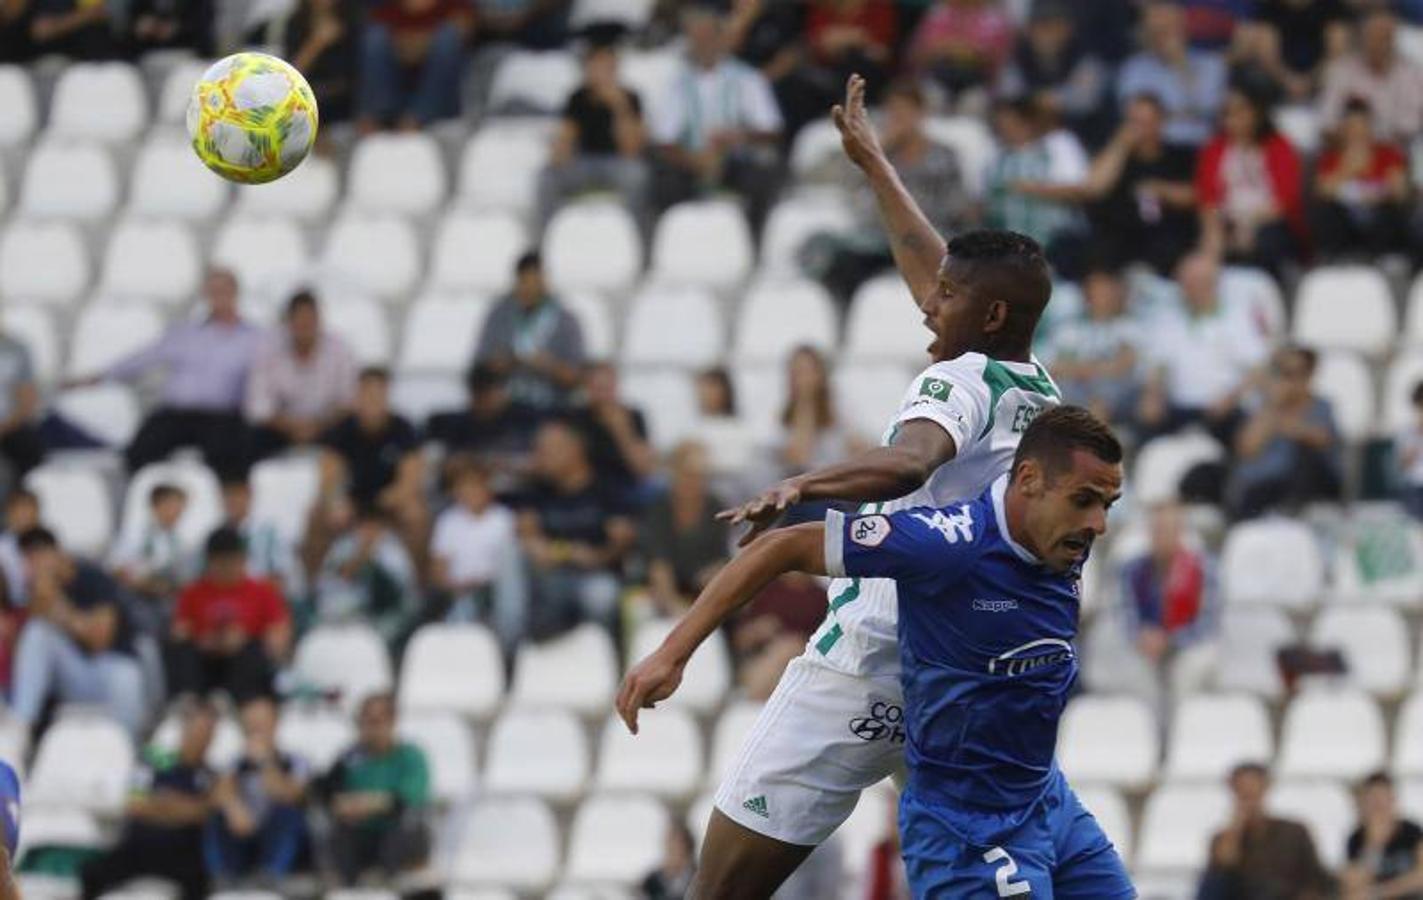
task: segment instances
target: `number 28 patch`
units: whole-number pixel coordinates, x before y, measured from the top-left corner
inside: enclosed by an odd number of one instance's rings
[[[873,515],[855,519],[850,526],[850,538],[854,543],[868,547],[877,547],[890,535],[892,527],[888,517],[881,515]]]

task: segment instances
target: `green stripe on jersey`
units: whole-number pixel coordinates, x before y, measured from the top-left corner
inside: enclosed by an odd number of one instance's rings
[[[834,624],[830,630],[826,632],[816,644],[816,650],[826,656],[833,647],[843,635],[843,630],[839,624]]]
[[[990,389],[989,415],[985,426],[979,436],[981,438],[989,434],[994,427],[998,402],[1009,389],[1017,388],[1029,393],[1034,393],[1060,400],[1060,393],[1042,367],[1034,362],[1037,375],[1024,375],[1014,372],[997,360],[987,359],[983,373],[983,380]]]
[[[857,599],[860,593],[860,578],[854,578],[849,586],[830,602],[829,608],[832,612]]]

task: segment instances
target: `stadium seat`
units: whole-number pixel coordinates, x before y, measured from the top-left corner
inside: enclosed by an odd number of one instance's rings
[[[340,188],[339,172],[333,160],[312,154],[299,167],[278,180],[262,185],[245,186],[238,192],[236,210],[244,216],[269,216],[288,217],[310,224],[323,223],[335,204]]]
[[[1061,721],[1058,743],[1058,763],[1072,781],[1106,783],[1127,787],[1140,787],[1149,783],[1155,774],[1160,750],[1157,726],[1153,712],[1146,702],[1134,696],[1080,695],[1069,704]]]
[[[697,370],[719,363],[725,347],[724,322],[717,302],[709,293],[690,287],[679,288],[656,285],[643,289],[630,301],[623,336],[622,363],[627,366],[665,366],[691,370]]]
[[[738,419],[748,427],[759,446],[777,446],[783,435],[782,415],[786,401],[787,381],[786,364],[736,367],[730,370],[736,395]],[[837,396],[838,408],[845,405]]]
[[[392,333],[384,308],[377,301],[360,296],[346,295],[332,298],[324,322],[333,332],[345,340],[359,366],[387,365],[391,358]]]
[[[187,505],[177,527],[183,541],[191,546],[202,546],[210,533],[223,519],[220,489],[215,473],[199,460],[178,459],[146,465],[130,478],[124,495],[120,526],[120,535],[140,533],[148,526],[150,519],[149,493],[156,484],[167,483],[181,487],[187,495]]]
[[[1368,514],[1357,512],[1347,526],[1334,536],[1335,546],[1328,602],[1338,604],[1363,603],[1383,603],[1406,607],[1416,606],[1423,597],[1423,526],[1397,507],[1385,506]]]
[[[1319,349],[1351,350],[1377,358],[1387,351],[1397,337],[1397,315],[1388,284],[1382,275],[1372,267],[1339,265],[1315,268],[1306,274],[1300,283],[1295,297],[1293,335],[1298,342]],[[1341,304],[1340,297],[1349,297],[1349,302]]]
[[[565,877],[575,881],[629,885],[637,883],[658,864],[662,856],[666,830],[670,824],[666,809],[652,797],[638,795],[607,796],[600,795],[585,800],[576,812],[571,828]]]
[[[1252,604],[1277,605],[1293,609],[1306,608],[1318,600],[1323,587],[1324,563],[1316,538],[1306,525],[1298,521],[1281,518],[1269,518],[1244,522],[1233,527],[1227,535],[1222,553],[1221,570],[1226,602],[1231,605]]]
[[[827,354],[833,353],[837,344],[837,314],[830,298],[821,286],[806,280],[759,281],[750,288],[740,306],[737,316],[733,356],[738,364],[782,365],[793,350],[800,345],[810,345]]]
[[[103,264],[99,293],[106,300],[113,300],[154,303],[170,308],[190,300],[196,293],[201,275],[201,265],[197,248],[190,230],[174,222],[159,223],[129,220],[121,223],[111,233]]]
[[[285,751],[299,755],[311,765],[313,772],[327,772],[339,756],[352,746],[356,738],[355,728],[351,717],[343,712],[326,706],[290,702],[284,705],[279,721],[276,738],[278,746]]]
[[[483,797],[479,799],[459,824],[450,878],[458,885],[505,885],[514,890],[541,893],[551,885],[558,871],[561,856],[558,826],[552,813],[542,801],[527,797]]]
[[[877,442],[886,433],[891,422],[896,418],[902,401],[916,373],[907,366],[892,364],[839,364],[832,376],[838,408],[845,417],[848,425],[867,439]]]
[[[356,287],[366,293],[387,301],[394,301],[410,293],[416,286],[422,274],[422,260],[415,232],[408,223],[397,217],[386,215],[377,217],[349,217],[339,220],[331,227],[321,260],[323,272],[334,281],[334,285]]]
[[[51,462],[29,471],[25,480],[26,486],[39,497],[42,523],[53,530],[66,550],[86,557],[101,557],[114,533],[114,520],[109,489],[101,473],[91,468]]]
[[[205,222],[214,218],[226,205],[231,193],[229,184],[202,166],[188,142],[160,139],[149,142],[140,152],[134,166],[127,209],[130,214],[150,218],[170,218],[193,222]]]
[[[569,18],[569,28],[576,30],[597,23],[619,23],[634,33],[640,31],[650,22],[655,4],[653,0],[575,0]]]
[[[614,295],[625,293],[637,278],[642,268],[642,245],[634,220],[623,206],[611,200],[592,199],[565,205],[553,216],[543,240],[545,265],[550,283],[559,292],[587,290]]]
[[[462,378],[454,375],[442,375],[398,373],[391,384],[390,400],[392,408],[418,426],[423,425],[430,415],[436,412],[465,408],[467,397]]]
[[[633,736],[617,715],[611,715],[603,725],[598,752],[598,765],[593,783],[594,789],[607,792],[644,791],[670,801],[687,800],[700,785],[703,768],[701,734],[689,712],[669,707],[643,711],[639,717],[639,733]]]
[[[1423,345],[1423,274],[1413,281],[1407,296],[1403,337],[1407,345],[1415,348]]]
[[[1239,694],[1195,694],[1184,697],[1173,710],[1164,773],[1171,780],[1221,781],[1239,762],[1246,760],[1268,760],[1273,758],[1273,742],[1269,715],[1262,701],[1256,695]]]
[[[146,305],[95,303],[86,307],[74,321],[67,372],[70,377],[79,378],[96,375],[128,356],[147,347],[160,337],[164,329],[163,317],[156,309]]]
[[[1223,447],[1209,435],[1194,431],[1186,431],[1177,434],[1162,436],[1149,441],[1141,448],[1134,466],[1130,487],[1139,502],[1147,505],[1175,499],[1179,496],[1179,487],[1184,476],[1193,468],[1204,463],[1220,461],[1226,455]]]
[[[683,55],[673,46],[664,46],[644,50],[628,47],[619,52],[619,82],[637,93],[645,111],[675,78]],[[620,7],[626,5],[614,0],[596,0],[601,6],[616,2]]]
[[[1282,728],[1277,771],[1284,778],[1339,778],[1354,780],[1383,765],[1386,754],[1384,724],[1380,711],[1373,700],[1365,693],[1349,690],[1329,691],[1319,690],[1304,693],[1295,698],[1286,710]]]
[[[18,856],[22,858],[31,849],[42,846],[63,846],[98,849],[104,845],[104,835],[99,823],[93,814],[80,808],[36,805],[27,804],[23,812],[23,826],[20,831]],[[29,897],[35,896],[27,891],[22,896]]]
[[[505,686],[503,655],[493,633],[483,625],[433,623],[421,627],[411,638],[404,652],[399,681],[399,704],[404,713],[450,712],[477,719],[488,718],[500,704]]]
[[[496,295],[508,290],[513,284],[516,259],[531,245],[525,228],[515,216],[501,212],[474,213],[466,211],[453,211],[442,220],[435,237],[431,261],[429,285],[435,291]]]
[[[16,65],[2,65],[0,69],[0,148],[12,148],[27,142],[36,130],[39,116],[33,88],[27,69]]]
[[[679,689],[664,705],[683,706],[699,713],[710,713],[722,703],[731,687],[732,677],[730,654],[722,637],[718,634],[704,642],[693,654],[684,671]],[[627,658],[630,666],[658,648],[676,623],[669,619],[652,619],[641,624],[633,636]]]
[[[400,738],[414,744],[423,751],[429,767],[431,796],[439,803],[446,805],[457,804],[470,795],[474,787],[477,768],[475,743],[469,725],[455,715],[436,713],[411,714],[404,711],[400,717],[397,730]]]
[[[74,424],[113,448],[126,447],[136,432],[140,422],[140,409],[135,390],[121,383],[106,383],[92,386],[67,390],[57,396],[54,402],[57,411]]]
[[[1404,779],[1399,785],[1400,808],[1407,816],[1415,821],[1423,819],[1423,778],[1415,778]]]
[[[517,895],[511,890],[500,887],[491,887],[489,888],[457,888],[447,889],[442,896],[447,900],[518,900]],[[476,852],[486,852],[480,850]]]
[[[372,694],[389,689],[394,685],[391,663],[385,643],[378,633],[367,624],[353,622],[347,624],[319,626],[307,632],[297,644],[292,668],[297,681],[308,688],[336,694],[346,711],[354,713],[364,699]]]
[[[96,145],[43,143],[31,151],[21,184],[18,211],[32,217],[66,219],[93,223],[108,218],[117,207],[120,189],[118,175],[112,161],[104,149]]]
[[[432,215],[448,194],[447,176],[440,148],[434,137],[422,132],[407,133],[379,133],[364,137],[356,145],[351,158],[348,179],[348,201],[353,210],[368,215],[393,214],[418,217]]]
[[[49,113],[48,130],[55,137],[116,143],[132,140],[147,122],[149,113],[145,88],[136,67],[121,63],[73,63],[64,69],[55,85]]]
[[[1227,266],[1222,271],[1219,290],[1222,301],[1232,313],[1243,315],[1256,324],[1258,328],[1272,343],[1281,340],[1287,333],[1287,307],[1279,286],[1273,277],[1263,270],[1251,267]]]
[[[522,647],[516,660],[510,702],[527,708],[548,707],[571,710],[586,716],[600,716],[608,709],[613,697],[617,674],[617,665],[612,643],[606,632],[594,624],[584,624],[557,638]]]
[[[73,225],[57,222],[44,223],[12,221],[0,237],[0,297],[8,303],[22,301],[65,307],[77,299],[90,281],[90,266],[82,235]]]
[[[319,472],[317,459],[310,455],[287,455],[264,460],[253,466],[250,475],[252,502],[250,515],[253,522],[271,524],[283,538],[296,545],[305,534],[309,512],[317,498],[319,487]]]
[[[580,75],[577,57],[565,50],[535,51],[519,51],[508,54],[499,62],[490,85],[488,109],[496,113],[529,114],[547,114],[561,111],[568,97],[578,87]]]
[[[680,286],[690,285],[718,291],[729,291],[742,283],[750,273],[754,255],[750,231],[744,214],[738,204],[729,199],[681,202],[667,210],[659,220],[654,237],[652,276],[665,283]]]
[[[1393,751],[1393,769],[1399,775],[1405,777],[1416,777],[1423,776],[1423,691],[1415,690],[1400,707],[1395,724]]]
[[[1330,351],[1321,356],[1312,384],[1315,393],[1330,402],[1338,429],[1346,441],[1357,443],[1369,438],[1377,422],[1376,402],[1373,378],[1366,363],[1355,354],[1345,351]]]
[[[487,122],[475,132],[462,153],[459,172],[458,191],[462,205],[473,208],[508,210],[522,214],[531,213],[535,205],[537,178],[549,159],[553,121],[541,118],[525,119],[497,119]]]
[[[1312,157],[1320,147],[1322,134],[1319,110],[1314,105],[1306,103],[1296,103],[1278,106],[1271,115],[1277,127],[1303,157]]]
[[[1135,861],[1137,870],[1197,871],[1206,863],[1211,838],[1215,832],[1226,825],[1231,810],[1228,790],[1221,784],[1171,784],[1159,787],[1148,796],[1143,811]]]
[[[626,402],[646,412],[650,440],[658,450],[669,451],[694,434],[697,423],[697,406],[692,374],[686,372],[660,369],[625,369],[620,375],[621,393]]]
[[[1390,436],[1405,428],[1411,427],[1417,422],[1417,416],[1413,409],[1410,398],[1414,389],[1423,379],[1423,351],[1403,351],[1393,359],[1386,371],[1382,414],[1383,430]]]
[[[928,364],[926,349],[933,340],[933,335],[923,323],[923,314],[916,304],[907,287],[898,275],[884,274],[866,281],[856,292],[849,308],[844,337],[844,357],[854,362],[896,363],[923,366]]]
[[[546,896],[546,900],[633,900],[642,894],[633,893],[629,888],[614,885],[596,884],[563,883],[554,887]]]
[[[583,727],[571,713],[553,710],[532,711],[511,705],[511,710],[498,719],[491,730],[486,751],[486,765],[483,777],[483,791],[494,794],[533,794],[558,802],[567,802],[582,794],[590,772],[589,751]]]
[[[781,201],[770,211],[762,235],[760,271],[773,278],[800,277],[802,271],[799,256],[808,239],[820,233],[842,233],[854,228],[854,218],[840,193],[815,192],[807,195],[795,195]]]
[[[1104,784],[1074,785],[1074,792],[1081,803],[1093,816],[1117,849],[1124,862],[1130,866],[1134,847],[1131,816],[1125,800],[1119,791]]]
[[[707,787],[714,790],[729,772],[760,715],[763,705],[760,701],[737,700],[725,706],[712,729],[710,766],[707,770]]]
[[[174,130],[181,129],[186,133],[186,115],[194,87],[212,64],[213,60],[183,59],[175,63],[165,76],[158,94],[156,121],[159,125],[171,126]]]
[[[398,369],[408,372],[434,372],[463,375],[470,363],[491,304],[482,297],[462,293],[427,297],[414,303],[405,319]]]
[[[1222,622],[1222,646],[1219,654],[1220,668],[1217,674],[1217,687],[1225,691],[1245,691],[1270,699],[1280,698],[1284,690],[1275,655],[1279,648],[1296,640],[1297,635],[1286,614],[1280,610],[1266,607],[1237,609],[1227,607]]]
[[[1349,836],[1356,823],[1356,808],[1348,790],[1336,781],[1283,781],[1272,786],[1266,800],[1270,813],[1301,822],[1310,830],[1321,861],[1329,871],[1338,871],[1345,863],[1345,852]]]
[[[964,174],[967,187],[976,196],[983,194],[987,175],[998,149],[994,137],[982,118],[974,116],[958,115],[943,117],[932,117],[925,122],[925,130],[930,139],[954,150]]]
[[[598,294],[587,290],[565,292],[559,295],[560,302],[577,318],[582,332],[585,355],[592,359],[606,359],[615,355],[616,345],[615,326],[608,302]]]
[[[104,816],[117,815],[130,788],[130,778],[135,759],[134,749],[129,735],[113,720],[98,712],[76,711],[61,716],[44,735],[38,746],[24,799],[27,806],[59,806],[76,808]]]
[[[232,717],[224,716],[218,719],[205,761],[209,767],[218,772],[227,772],[242,755],[244,741],[240,725]],[[177,754],[181,743],[182,729],[181,716],[175,711],[165,716],[149,739],[147,746],[162,753]]]
[[[50,384],[58,378],[60,370],[58,340],[52,314],[47,308],[30,305],[7,304],[0,304],[0,329],[13,336],[27,347],[30,353],[36,376],[41,385]]]
[[[1337,648],[1342,651],[1348,670],[1345,680],[1351,685],[1383,698],[1395,697],[1406,689],[1412,672],[1406,623],[1401,615],[1393,608],[1377,606],[1339,607],[1325,607],[1316,619],[1310,634],[1310,645],[1320,648]]]
[[[233,271],[244,294],[259,293],[274,301],[285,299],[285,294],[300,280],[310,261],[306,240],[294,222],[285,218],[269,217],[265,218],[236,218],[225,221],[215,236],[210,264]]]

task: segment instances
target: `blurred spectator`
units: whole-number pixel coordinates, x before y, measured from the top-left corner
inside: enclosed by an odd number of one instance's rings
[[[792,353],[787,364],[787,399],[781,413],[781,424],[785,429],[779,450],[780,464],[788,473],[798,473],[821,467],[843,460],[863,448],[865,442],[841,423],[835,405],[828,369],[821,352],[804,344]]]
[[[138,769],[125,808],[122,834],[117,844],[88,862],[81,871],[82,899],[93,900],[135,878],[152,877],[175,882],[182,900],[203,900],[208,896],[209,876],[203,854],[203,826],[211,813],[214,775],[204,762],[218,721],[216,710],[204,703],[194,703],[183,711],[180,744],[176,755],[166,757],[153,753]]]
[[[38,495],[26,488],[16,486],[5,496],[3,530],[0,534],[0,583],[5,591],[5,607],[14,611],[25,606],[27,601],[27,574],[24,560],[19,547],[19,536],[40,525],[40,507]]]
[[[678,446],[671,456],[669,489],[643,515],[641,542],[648,561],[648,588],[658,611],[665,615],[677,615],[689,605],[729,556],[729,531],[726,524],[717,520],[716,514],[724,504],[711,494],[707,482],[707,452],[700,444],[687,442]]]
[[[1087,317],[1066,322],[1053,334],[1050,370],[1061,387],[1064,402],[1089,407],[1098,416],[1108,422],[1129,421],[1141,386],[1140,359],[1146,340],[1138,323],[1126,311],[1127,289],[1120,272],[1107,268],[1094,268],[1083,280],[1083,290],[1087,311]]]
[[[148,621],[141,627],[161,634],[178,592],[188,582],[197,549],[184,540],[178,526],[187,508],[187,494],[180,486],[159,482],[148,492],[149,515],[140,529],[127,531],[119,536],[109,555],[108,568],[123,587],[143,600]]]
[[[286,310],[284,327],[269,334],[258,350],[246,384],[245,416],[253,428],[253,456],[259,460],[289,448],[313,443],[323,431],[348,412],[355,389],[357,369],[353,355],[342,338],[322,328],[318,303],[311,291],[302,290],[291,297]]]
[[[19,536],[19,546],[28,573],[27,616],[15,646],[10,713],[20,724],[32,729],[39,721],[49,700],[98,704],[136,737],[149,720],[142,669],[135,653],[131,624],[125,617],[118,585],[101,570],[64,552],[52,532],[37,526]]]
[[[154,50],[177,49],[193,51],[200,57],[211,57],[214,53],[214,0],[131,0],[128,9],[130,52],[137,56]]]
[[[489,364],[480,361],[469,368],[465,380],[468,402],[464,409],[437,413],[430,417],[426,431],[427,438],[443,445],[446,451],[472,454],[500,474],[522,469],[533,442],[533,436],[541,417],[538,411],[524,404],[512,401],[508,387],[508,377]]]
[[[362,702],[357,716],[358,742],[338,759],[329,773],[317,785],[331,823],[321,845],[325,867],[344,885],[353,885],[364,872],[377,869],[386,880],[424,864],[429,855],[431,843],[427,816],[430,799],[429,770],[424,754],[417,746],[397,740],[395,729],[395,697],[390,693],[370,695]]]
[[[1331,131],[1341,125],[1350,99],[1359,98],[1367,102],[1373,116],[1374,131],[1380,140],[1404,143],[1423,130],[1423,69],[1399,54],[1396,47],[1396,18],[1385,3],[1368,5],[1357,30],[1356,49],[1331,62],[1324,72],[1320,108],[1323,127]]]
[[[634,491],[640,482],[653,474],[657,463],[656,454],[648,442],[646,421],[642,411],[625,403],[621,396],[617,370],[611,363],[600,362],[589,365],[585,370],[584,383],[585,405],[569,419],[582,434],[589,459],[599,480],[607,485],[626,491]]]
[[[1152,0],[1145,7],[1142,18],[1142,49],[1126,61],[1117,78],[1118,99],[1123,103],[1139,94],[1150,94],[1159,98],[1168,115],[1164,133],[1168,141],[1196,145],[1204,143],[1209,137],[1218,111],[1223,101],[1227,83],[1227,67],[1219,54],[1190,49],[1183,10],[1173,0]]]
[[[966,89],[989,86],[1012,51],[1015,30],[1012,20],[997,0],[939,0],[920,19],[908,46],[908,63],[911,68],[930,77],[955,98]]]
[[[204,850],[208,870],[218,880],[237,880],[254,874],[273,883],[291,874],[301,861],[307,842],[304,802],[310,767],[301,757],[279,750],[276,743],[278,708],[273,699],[261,696],[245,703],[239,712],[243,735],[243,750],[230,770],[218,777],[213,795],[214,814],[207,824]]]
[[[439,606],[433,618],[451,621],[491,620],[507,646],[517,641],[519,618],[527,603],[520,565],[515,552],[517,545],[517,524],[512,511],[496,501],[487,470],[472,459],[456,457],[447,465],[447,481],[453,502],[436,519],[431,540],[429,585],[439,596]]]
[[[45,450],[37,421],[40,401],[31,354],[25,344],[8,334],[0,333],[0,453],[11,466],[13,478],[17,481],[42,462]]]
[[[1374,898],[1399,898],[1415,900],[1423,895],[1423,829],[1415,822],[1400,815],[1393,779],[1381,770],[1366,777],[1358,789],[1359,824],[1349,836],[1347,846],[1348,865],[1342,874],[1342,897],[1346,900],[1370,900]]]
[[[235,530],[242,538],[246,551],[246,572],[253,578],[275,582],[289,602],[294,603],[305,597],[305,577],[292,542],[273,522],[256,520],[252,514],[253,497],[250,482],[245,478],[225,478],[221,484],[224,526]]]
[[[1184,304],[1181,311],[1163,316],[1152,328],[1150,359],[1151,371],[1146,382],[1138,410],[1138,422],[1149,436],[1174,431],[1199,422],[1228,447],[1233,444],[1234,431],[1240,420],[1239,404],[1268,360],[1268,345],[1249,317],[1224,307],[1220,294],[1221,273],[1218,261],[1207,253],[1196,252],[1183,258],[1175,271]]]
[[[869,85],[882,85],[888,81],[893,50],[898,39],[898,10],[891,0],[808,0],[804,27],[805,40],[816,80],[829,87],[831,103],[851,74],[859,74],[867,79]],[[819,114],[823,116],[829,102],[821,105]]]
[[[394,125],[406,131],[440,120],[454,118],[460,114],[460,91],[466,39],[470,25],[469,6],[460,0],[375,0],[363,33],[360,59],[359,124],[367,132]]]
[[[582,83],[567,100],[554,139],[550,162],[540,177],[538,192],[538,233],[542,234],[558,208],[577,193],[598,189],[616,190],[646,237],[650,234],[650,168],[645,156],[647,138],[640,95],[618,83],[618,50],[611,44],[593,44],[585,51]]]
[[[387,514],[375,506],[362,506],[356,510],[351,529],[334,541],[323,560],[315,592],[315,610],[318,620],[325,623],[363,622],[373,627],[394,651],[400,646],[412,627],[417,611],[417,569],[404,545],[390,527]]]
[[[275,670],[286,658],[291,645],[292,629],[286,601],[271,583],[253,578],[246,573],[246,551],[240,535],[228,526],[214,529],[206,544],[206,568],[203,575],[181,593],[173,619],[169,656],[170,693],[204,695],[216,690],[225,691],[239,704],[256,697],[271,695]]]
[[[355,110],[359,56],[357,42],[361,34],[361,0],[301,0],[285,25],[283,45],[285,56],[306,78],[317,100],[322,124],[349,121]]]
[[[1262,267],[1277,273],[1283,262],[1300,254],[1308,240],[1303,194],[1301,162],[1293,147],[1275,128],[1261,99],[1234,87],[1226,95],[1221,132],[1203,147],[1197,164],[1196,191],[1201,211],[1202,243],[1206,248],[1234,262]]]
[[[659,161],[654,184],[656,206],[663,208],[717,188],[733,191],[744,200],[753,232],[758,234],[780,185],[782,175],[778,149],[783,123],[777,102],[764,75],[728,54],[723,16],[705,5],[689,5],[680,13],[687,52],[659,95],[651,99],[649,122]]]
[[[1255,0],[1176,0],[1182,9],[1191,47],[1207,50],[1218,51],[1228,48],[1239,28],[1247,24],[1248,18],[1254,11]]]
[[[1314,351],[1298,346],[1288,346],[1275,351],[1264,391],[1264,404],[1248,418],[1238,432],[1234,446],[1235,454],[1227,490],[1227,505],[1236,518],[1252,517],[1280,507],[1293,511],[1312,501],[1339,499],[1341,488],[1341,443],[1329,401],[1311,393],[1311,382],[1318,359]]]
[[[1256,0],[1257,32],[1264,31],[1265,55],[1279,63],[1273,69],[1291,98],[1304,99],[1312,95],[1325,65],[1333,59],[1347,51],[1351,38],[1348,21],[1351,13],[1345,0]]]
[[[1414,418],[1396,434],[1394,450],[1402,486],[1401,500],[1410,513],[1416,518],[1423,519],[1423,380],[1415,384],[1410,395],[1410,404]]]
[[[673,821],[666,831],[662,863],[642,881],[641,896],[647,900],[682,900],[689,894],[696,867],[696,852],[693,837],[686,825],[679,821]]]
[[[1294,900],[1318,900],[1330,896],[1330,879],[1319,860],[1308,829],[1298,822],[1271,816],[1266,811],[1265,797],[1269,787],[1269,776],[1263,764],[1247,763],[1236,767],[1229,777],[1229,787],[1234,796],[1234,808],[1228,825],[1214,835],[1210,846],[1208,867],[1202,878],[1198,894],[1199,900],[1242,900],[1258,898],[1290,898]]]
[[[986,225],[1012,230],[1032,237],[1045,247],[1056,265],[1060,266],[1064,244],[1080,226],[1081,216],[1074,202],[1088,173],[1088,161],[1080,144],[1069,133],[1044,129],[1050,115],[1041,110],[1031,98],[998,102],[993,113],[993,125],[1002,147],[990,167],[986,185]]]
[[[1154,94],[1139,94],[1126,100],[1123,125],[1093,160],[1084,188],[1096,257],[1115,266],[1144,261],[1163,274],[1172,272],[1180,259],[1196,242],[1198,230],[1195,183],[1195,148],[1165,139],[1165,110]]]
[[[219,472],[243,471],[249,462],[249,437],[241,412],[248,376],[261,339],[260,330],[242,320],[238,308],[238,285],[235,277],[228,270],[214,269],[208,273],[203,287],[209,313],[202,319],[174,324],[155,344],[110,367],[104,374],[79,383],[92,384],[105,379],[131,381],[159,370],[163,371],[163,387],[157,407],[147,416],[125,454],[130,473],[162,459],[179,447],[196,443],[208,464]]]
[[[1078,38],[1071,8],[1065,0],[1036,0],[1025,30],[1018,39],[1015,50],[1000,76],[997,87],[998,95],[1010,98],[1033,97],[1040,104],[1055,111],[1073,131],[1085,137],[1100,135],[1101,119],[1109,74],[1103,63],[1086,49]]]
[[[480,41],[511,42],[530,49],[545,50],[561,49],[567,39],[567,19],[570,3],[566,0],[471,0],[476,11],[477,31]]]
[[[38,55],[56,54],[88,61],[110,59],[116,52],[116,43],[111,12],[108,4],[99,0],[33,0],[34,5],[29,34],[33,50]]]
[[[1090,3],[1069,3],[1076,25],[1076,34],[1089,52],[1097,56],[1115,69],[1135,48],[1138,21],[1140,10],[1137,0],[1096,0]]]
[[[777,685],[788,663],[804,651],[808,640],[825,617],[827,598],[823,582],[796,572],[781,577],[767,586],[728,622],[728,633],[737,675],[737,682],[747,699],[766,701]]]
[[[32,0],[0,0],[0,58],[19,63],[27,61],[34,51],[30,36],[33,7]]]
[[[569,394],[579,384],[584,356],[584,342],[579,320],[550,293],[545,279],[540,254],[528,251],[517,260],[514,289],[491,309],[483,325],[476,354],[476,361],[507,377],[509,394],[513,401],[544,413],[569,406]]]
[[[697,421],[691,438],[701,445],[709,455],[709,464],[720,481],[733,479],[753,465],[757,447],[757,440],[751,429],[739,418],[736,391],[727,368],[717,366],[698,373],[695,383],[698,410]]]
[[[1338,144],[1322,152],[1316,164],[1315,183],[1316,202],[1312,211],[1312,232],[1321,255],[1328,259],[1352,253],[1372,257],[1392,252],[1404,252],[1408,249],[1407,203],[1410,190],[1407,159],[1399,148],[1377,140],[1373,134],[1370,111],[1366,101],[1355,99],[1348,102],[1338,130]]]
[[[549,636],[588,619],[615,631],[620,583],[616,573],[636,539],[636,528],[627,517],[623,493],[597,478],[589,458],[585,441],[577,430],[562,422],[550,422],[539,429],[535,445],[535,484],[518,501],[520,542],[531,571],[531,602],[529,629],[537,639]]]
[[[767,2],[763,0],[743,0],[730,4],[720,4],[712,0],[691,0],[698,5],[720,10],[730,5],[730,14],[724,21],[724,39],[729,51],[758,70],[769,84],[780,112],[782,149],[788,151],[800,129],[810,122],[822,117],[844,86],[833,82],[833,76],[811,64],[807,34],[810,3]],[[688,4],[674,2],[668,6],[677,6],[678,15]],[[677,35],[668,35],[667,41],[673,41]]]

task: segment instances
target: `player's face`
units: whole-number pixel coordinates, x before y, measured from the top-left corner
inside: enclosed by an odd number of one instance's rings
[[[934,339],[927,349],[934,361],[949,360],[975,348],[982,330],[982,314],[960,278],[956,278],[955,267],[951,257],[946,259],[940,270],[938,285],[933,295],[926,299],[921,306],[924,313],[924,324],[934,333]]]
[[[1053,570],[1065,571],[1085,559],[1095,539],[1106,531],[1108,511],[1121,495],[1122,471],[1120,463],[1108,463],[1085,451],[1074,451],[1071,467],[1051,478],[1040,476],[1025,482],[1024,490],[1030,501],[1027,519],[1028,531],[1038,556]]]

